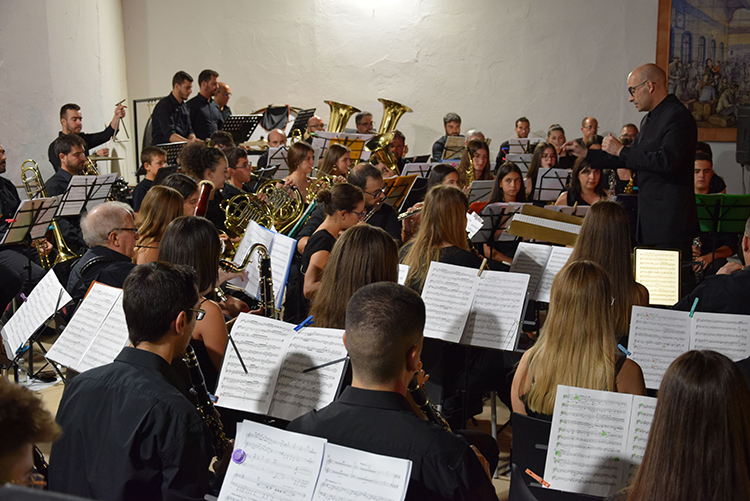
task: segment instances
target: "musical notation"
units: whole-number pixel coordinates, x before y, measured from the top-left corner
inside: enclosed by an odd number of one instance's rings
[[[655,389],[659,387],[664,374],[671,363],[684,352],[688,351],[690,342],[691,320],[687,313],[683,312],[634,306],[632,309],[629,335],[632,357],[641,367],[647,387]]]
[[[636,469],[642,457],[641,447],[645,447],[657,399],[617,393],[585,389],[558,385],[545,469],[545,479],[556,489],[598,496],[608,496],[626,485],[628,475]]]
[[[569,247],[552,247],[550,254],[540,279],[538,288],[533,297],[534,300],[549,303],[551,291],[552,283],[557,274],[567,263],[574,249]]]
[[[693,315],[691,339],[690,345],[691,349],[702,350],[712,350],[723,354],[734,361],[740,360],[750,356],[750,316],[725,314],[707,313],[698,312]]]
[[[680,299],[680,251],[653,249],[635,248],[635,269],[636,281],[642,284],[648,289],[650,304],[672,306]]]
[[[528,286],[528,291],[531,295],[531,299],[549,303],[552,283],[556,275],[567,263],[574,248],[527,243],[520,243],[514,258],[510,271],[514,273],[525,273],[531,276]]]
[[[464,330],[480,280],[475,269],[436,262],[432,262],[424,284],[422,295],[426,310],[426,318],[424,336],[443,340],[455,343],[459,342]]]

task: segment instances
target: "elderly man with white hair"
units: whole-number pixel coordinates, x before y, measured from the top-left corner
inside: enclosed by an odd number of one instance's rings
[[[98,206],[81,218],[81,228],[85,242],[89,248],[72,269],[69,279],[67,289],[74,300],[82,299],[93,280],[121,288],[128,274],[136,265],[132,262],[138,231],[135,225],[132,210],[129,205],[119,202],[108,202]]]

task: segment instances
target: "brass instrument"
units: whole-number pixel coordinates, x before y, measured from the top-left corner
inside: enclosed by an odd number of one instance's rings
[[[467,185],[471,185],[475,180],[475,173],[474,168],[473,159],[470,153],[468,154],[469,160],[469,162],[466,174],[467,181]]]
[[[100,174],[96,165],[91,159],[90,157],[86,157],[83,169],[81,173],[83,175],[94,175],[98,176]]]
[[[336,183],[335,176],[327,174],[319,174],[317,178],[313,178],[308,188],[308,194],[306,200],[308,204],[312,203],[316,198],[320,191],[329,191]]]
[[[127,182],[123,177],[119,175],[113,184],[108,200],[111,201],[116,201],[125,202],[132,191]],[[98,168],[92,158],[87,156],[81,175],[93,175],[97,176],[100,175]]]
[[[227,231],[235,236],[241,237],[244,233],[251,219],[255,221],[262,226],[269,228],[273,227],[274,221],[274,217],[269,205],[252,195],[245,193],[241,193],[229,199],[225,199],[219,204],[219,208],[225,212],[225,224]]]
[[[301,129],[296,128],[292,130],[292,135],[290,139],[290,145],[292,145],[298,142],[303,140],[303,137]]]
[[[22,180],[29,200],[39,197],[45,198],[48,196],[40,173],[38,164],[33,159],[27,159],[21,165]],[[64,262],[80,257],[69,248],[64,239],[56,221],[53,218],[51,225],[57,251],[57,255],[52,266]],[[49,258],[40,251],[40,246],[36,243],[40,256],[40,260],[46,269],[50,268]]]
[[[208,391],[205,385],[205,380],[203,374],[192,346],[188,344],[185,355],[183,359],[187,367],[192,387],[189,391],[195,396],[197,403],[197,408],[213,437],[213,445],[214,451],[218,459],[222,457],[224,452],[231,446],[231,442],[227,437],[224,432],[220,417],[210,398]]]
[[[352,106],[333,101],[327,100],[325,103],[329,105],[330,109],[330,116],[328,128],[328,132],[335,132],[340,133],[344,131],[349,120],[353,114],[361,111],[361,110]]]
[[[383,134],[395,130],[397,124],[404,113],[414,112],[411,108],[394,101],[379,98],[378,100],[383,104],[384,110],[378,134]]]
[[[401,175],[398,166],[398,159],[389,151],[388,147],[393,140],[394,135],[392,131],[395,130],[397,124],[404,113],[413,112],[411,108],[393,101],[380,98],[378,99],[383,105],[384,109],[380,127],[377,135],[368,141],[365,146],[366,150],[371,152],[370,162],[376,165],[381,162],[398,175]]]
[[[261,304],[263,308],[265,316],[278,319],[278,313],[275,308],[275,304],[273,288],[273,279],[271,271],[271,262],[270,255],[267,248],[262,243],[254,243],[244,256],[242,263],[238,265],[231,261],[224,259],[220,260],[219,266],[223,271],[233,273],[242,273],[252,261],[251,257],[253,252],[257,250],[260,258],[258,264],[260,279],[260,284]]]
[[[292,229],[296,222],[302,215],[304,211],[304,202],[301,194],[299,190],[294,188],[291,195],[285,189],[275,186],[279,183],[283,183],[283,181],[272,179],[261,184],[256,191],[257,195],[262,193],[267,196],[268,204],[273,214],[275,228],[283,234]]]
[[[412,208],[398,215],[398,220],[401,221],[404,219],[411,217],[421,212],[424,208],[423,206],[419,206],[421,207]]]

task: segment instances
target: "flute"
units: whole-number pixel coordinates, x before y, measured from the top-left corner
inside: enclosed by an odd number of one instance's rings
[[[415,207],[411,208],[404,212],[398,215],[398,220],[400,221],[415,215],[419,213],[423,210],[423,206],[419,206],[421,207]]]

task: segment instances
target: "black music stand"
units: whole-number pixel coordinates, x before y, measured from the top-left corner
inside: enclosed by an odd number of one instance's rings
[[[468,194],[469,204],[470,205],[477,202],[485,202],[489,201],[495,181],[493,180],[476,180],[471,183],[470,189]]]
[[[372,138],[374,134],[341,133],[325,132],[311,134],[313,138],[312,144],[313,148],[320,151],[320,157],[321,159],[331,144],[340,144],[346,147],[350,150],[351,160],[352,165],[355,165],[361,161],[365,161],[370,158],[364,159],[362,158],[367,141]]]
[[[506,161],[514,163],[518,166],[521,171],[523,176],[527,174],[533,159],[533,154],[528,153],[520,154],[510,153],[506,155]],[[494,172],[496,173],[497,169],[501,165],[496,165]]]
[[[230,133],[232,136],[235,144],[238,145],[247,141],[260,123],[261,117],[260,115],[231,115],[223,124],[220,130]]]
[[[58,217],[77,216],[84,212],[89,211],[106,202],[117,178],[117,173],[95,176],[84,176],[78,175],[72,177],[66,191],[61,197],[61,201],[56,216]]]
[[[438,164],[434,164],[425,162],[423,163],[406,163],[402,171],[401,175],[405,176],[407,175],[416,174],[420,177],[427,179],[431,172],[433,166]]]
[[[570,174],[568,169],[550,168],[548,169],[540,169],[537,174],[537,179],[535,183],[535,191],[533,199],[536,201],[555,203],[561,192],[567,188]]]
[[[292,138],[294,130],[299,130],[301,135],[303,135],[307,128],[307,124],[309,119],[313,117],[316,110],[316,108],[312,108],[298,111],[297,115],[293,124],[289,131],[287,137]]]
[[[400,211],[402,206],[413,186],[418,176],[415,174],[408,176],[399,176],[391,178],[385,178],[386,187],[385,198],[384,202],[392,206],[396,211]]]
[[[165,143],[155,145],[164,150],[166,154],[167,165],[177,165],[177,158],[183,147],[187,145],[187,141],[181,141],[183,142]]]
[[[419,155],[411,157],[404,157],[404,159],[407,164],[410,163],[428,163],[430,160],[431,155],[427,154],[428,155]]]

